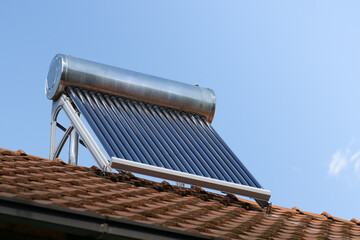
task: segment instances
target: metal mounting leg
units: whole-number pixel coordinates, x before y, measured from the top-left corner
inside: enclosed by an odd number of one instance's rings
[[[75,131],[73,131],[70,136],[69,151],[69,163],[72,164],[77,165],[78,163],[78,154],[79,138],[79,134]],[[80,113],[78,113],[78,116],[80,116]]]
[[[72,131],[71,136],[70,134],[69,152],[69,163],[72,164],[77,165],[78,163],[78,151],[79,139],[79,135],[76,131]]]
[[[56,137],[57,119],[59,113],[62,108],[62,105],[57,104],[56,105],[54,101],[52,106],[51,121],[51,129],[50,144],[49,159],[54,160],[57,156],[55,158],[56,153],[55,153],[57,148],[55,148],[56,141]]]

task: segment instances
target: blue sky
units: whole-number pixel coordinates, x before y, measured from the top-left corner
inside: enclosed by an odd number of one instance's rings
[[[62,53],[170,79],[211,88],[217,94],[217,107],[213,125],[237,155],[265,188],[271,190],[273,204],[318,213],[325,211],[335,216],[346,219],[356,218],[360,220],[360,208],[355,204],[360,196],[360,39],[360,2],[356,1],[307,1],[51,1],[0,1],[1,92],[0,97],[0,147],[14,150],[21,149],[30,154],[48,158],[49,147],[51,102],[45,97],[44,90],[45,80],[50,62],[56,53]],[[90,166],[96,163],[85,153],[80,153],[80,164]]]

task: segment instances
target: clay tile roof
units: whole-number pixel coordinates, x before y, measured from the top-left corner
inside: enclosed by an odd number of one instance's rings
[[[96,167],[89,168],[68,164],[58,159],[54,161],[26,154],[21,149],[16,152],[0,148],[0,196],[16,198],[48,205],[53,205],[78,211],[82,211],[104,215],[111,217],[130,220],[138,222],[162,226],[167,228],[199,233],[208,236],[232,239],[311,239],[318,238],[337,239],[360,238],[360,222],[355,219],[348,221],[334,217],[327,213],[318,214],[310,213],[294,208],[290,209],[276,206],[272,207],[271,213],[267,213],[253,202],[238,198],[231,194],[223,195],[208,192],[199,187],[185,188],[171,185],[164,181],[160,183],[136,177],[132,174],[103,173]]]

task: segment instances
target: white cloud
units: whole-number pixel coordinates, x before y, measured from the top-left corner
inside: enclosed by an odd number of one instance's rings
[[[351,141],[348,145],[346,149],[336,151],[333,155],[331,161],[329,165],[329,174],[335,176],[339,175],[341,173],[350,174],[351,172],[356,175],[360,177],[360,150],[354,151],[351,150],[354,146],[355,141]]]
[[[355,160],[359,161],[358,160],[360,159],[358,159],[360,155],[360,151],[357,152],[351,156],[350,161],[353,162]]]
[[[360,174],[360,159],[359,159],[355,162],[354,167],[354,169],[355,173]]]
[[[332,160],[329,166],[329,173],[332,175],[338,175],[338,174],[341,170],[345,169],[349,162],[345,154],[339,150],[333,155]]]

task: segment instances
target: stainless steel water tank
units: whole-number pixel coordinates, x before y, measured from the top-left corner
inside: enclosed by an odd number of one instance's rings
[[[57,54],[53,59],[50,66],[46,82],[45,92],[49,100],[56,100],[68,85],[70,86],[82,88],[131,99],[198,114],[204,116],[211,122],[214,118],[216,102],[214,92],[210,89],[183,83],[123,69],[61,54]]]

